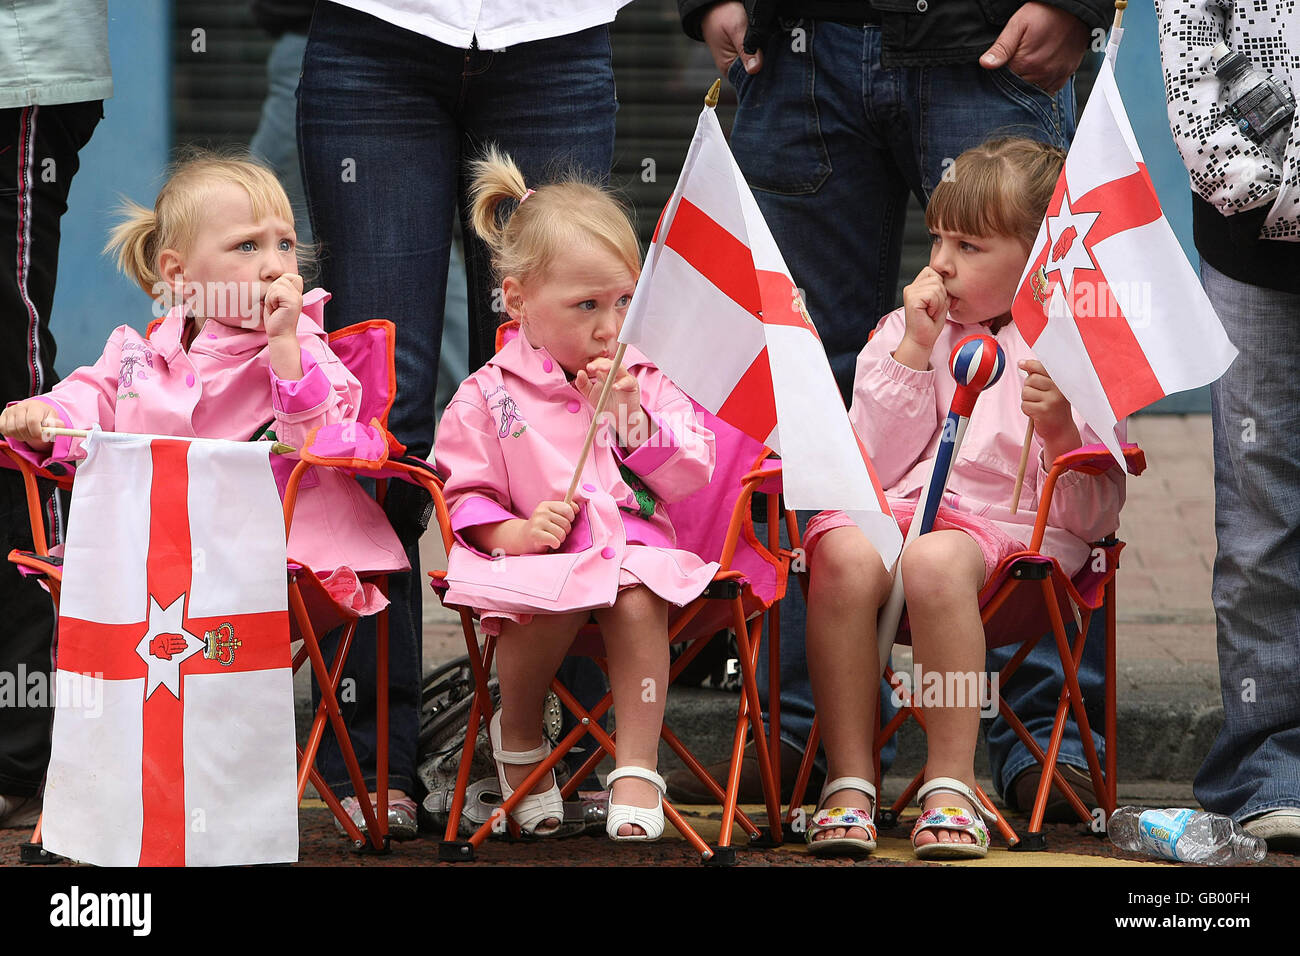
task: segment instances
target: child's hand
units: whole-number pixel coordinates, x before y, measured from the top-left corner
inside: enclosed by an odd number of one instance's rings
[[[30,399],[5,408],[0,414],[0,434],[6,437],[24,442],[33,450],[41,452],[48,451],[52,446],[52,442],[42,439],[42,430],[44,426],[58,427],[63,423],[50,405],[37,399]]]
[[[571,529],[578,512],[577,506],[560,501],[543,501],[536,507],[531,517],[525,521],[519,531],[519,541],[518,554],[537,554],[557,549],[562,545]]]
[[[264,328],[269,339],[273,339],[280,336],[296,336],[297,323],[301,312],[303,283],[301,276],[290,273],[284,273],[270,284],[263,297],[263,318]]]
[[[616,429],[621,437],[625,438],[625,431],[637,420],[633,418],[642,412],[639,382],[626,368],[620,366],[612,386],[606,410],[615,416]],[[612,360],[601,357],[593,360],[576,374],[574,384],[594,409],[597,405],[603,385],[613,365]]]
[[[919,370],[926,370],[929,366],[929,358],[935,344],[944,327],[948,310],[948,296],[941,276],[931,267],[925,266],[912,283],[905,287],[903,294],[906,327],[903,339],[893,356],[900,363]]]
[[[1044,456],[1049,463],[1059,456],[1080,446],[1082,442],[1071,413],[1071,407],[1039,360],[1024,360],[1019,363],[1019,368],[1027,374],[1022,390],[1022,411],[1033,420],[1036,432],[1044,443]]]

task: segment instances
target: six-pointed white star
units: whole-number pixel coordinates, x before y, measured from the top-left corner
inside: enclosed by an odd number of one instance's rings
[[[1096,269],[1096,264],[1084,241],[1089,231],[1100,216],[1099,212],[1074,212],[1069,205],[1069,196],[1067,192],[1062,199],[1062,206],[1057,216],[1047,216],[1048,248],[1048,262],[1046,268],[1048,274],[1060,270],[1062,290],[1068,294],[1072,286],[1073,272],[1077,269]],[[1052,259],[1056,245],[1072,225],[1075,230],[1075,235],[1067,250],[1059,259]]]
[[[181,594],[166,608],[161,608],[150,594],[148,631],[137,645],[136,652],[148,666],[146,700],[161,683],[179,700],[180,692],[179,665],[204,647],[204,642],[183,628],[185,595]],[[169,661],[150,652],[150,645],[156,637],[177,635],[185,641],[185,649],[171,653]]]

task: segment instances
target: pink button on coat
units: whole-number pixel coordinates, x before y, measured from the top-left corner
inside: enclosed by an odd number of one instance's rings
[[[182,308],[173,309],[147,339],[125,325],[114,330],[100,359],[92,366],[78,368],[41,399],[53,406],[66,427],[86,428],[97,423],[103,430],[246,441],[269,421],[279,440],[301,448],[310,432],[327,423],[354,421],[362,387],[330,350],[321,323],[328,292],[313,290],[305,294],[298,330],[304,375],[298,382],[278,379],[271,370],[266,332],[229,327],[208,319],[186,353],[181,342],[185,324]],[[410,565],[382,511],[350,476],[314,468],[303,481],[290,534],[289,555],[320,573],[347,566],[358,572],[407,569]],[[80,440],[60,437],[44,458],[17,442],[13,446],[36,463],[84,458]],[[231,515],[231,527],[247,534],[256,530],[242,527],[238,515]]]
[[[529,516],[541,501],[564,499],[594,410],[568,381],[562,368],[520,334],[460,386],[439,424],[435,448],[436,466],[449,477],[444,490],[458,539],[449,556],[446,602],[475,608],[486,617],[565,612],[611,606],[629,574],[669,602],[681,606],[699,595],[718,567],[676,547],[670,504],[709,483],[714,463],[713,433],[699,423],[688,398],[639,353],[628,348],[624,363],[640,383],[643,408],[655,419],[659,429],[644,446],[624,455],[611,428],[598,432],[575,495],[580,514],[560,551],[553,553],[492,558],[470,547],[458,533],[469,527]],[[647,486],[655,501],[653,515],[638,517],[635,491],[619,472],[620,461]]]
[[[906,327],[901,308],[887,315],[857,359],[851,420],[866,447],[888,498],[918,500],[935,454],[956,385],[946,365],[957,341],[982,329],[948,320],[934,347],[929,371],[916,371],[892,359]],[[1042,459],[1043,441],[1035,436],[1016,515],[1011,515],[1009,507],[1027,421],[1020,407],[1024,377],[1017,363],[1035,356],[1014,325],[1008,325],[995,336],[1006,356],[1006,369],[998,382],[979,396],[948,482],[943,503],[962,512],[986,518],[1011,537],[1027,545],[1031,536],[1041,489],[1050,467]],[[1116,531],[1125,493],[1124,474],[1118,467],[1096,477],[1073,471],[1059,478],[1055,488],[1042,552],[1057,558],[1069,574],[1078,570],[1090,553],[1089,543]],[[1085,445],[1098,440],[1076,414],[1075,418]]]

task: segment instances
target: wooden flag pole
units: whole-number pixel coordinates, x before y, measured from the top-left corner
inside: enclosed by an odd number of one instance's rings
[[[605,409],[613,382],[621,370],[621,364],[627,345],[621,341],[613,359],[613,365],[604,383],[575,471],[564,500],[566,504],[571,504],[597,430],[600,424],[600,418]]]
[[[1122,27],[1122,19],[1124,11],[1128,4],[1128,0],[1115,0],[1114,6],[1115,8],[1115,14],[1113,24],[1113,29],[1118,29]]]
[[[52,426],[42,428],[42,435],[82,438],[90,437],[91,431],[84,429],[76,429]],[[271,444],[271,451],[276,454],[286,455],[295,453],[299,450],[292,446],[276,441]],[[215,439],[189,439],[182,436],[179,440],[202,441],[217,440]],[[122,435],[127,433],[112,433]],[[169,437],[167,436],[151,436],[155,437]]]
[[[1018,507],[1018,501],[1020,496],[1027,467],[1034,430],[1034,421],[1030,417],[1027,427],[1010,505],[1010,514],[1016,515]]]

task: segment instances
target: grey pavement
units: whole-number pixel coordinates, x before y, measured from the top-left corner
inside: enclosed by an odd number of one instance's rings
[[[1129,438],[1143,446],[1149,462],[1145,475],[1129,480],[1119,536],[1126,541],[1117,583],[1118,719],[1118,761],[1121,784],[1166,781],[1179,793],[1190,783],[1222,720],[1210,585],[1215,546],[1213,522],[1213,467],[1209,415],[1142,415],[1129,420]],[[700,689],[673,689],[669,699],[669,722],[703,760],[715,759],[728,753],[739,695]],[[458,617],[429,596],[424,605],[424,669],[466,653]],[[904,734],[895,773],[915,772],[923,761],[923,739],[915,731]],[[432,532],[421,542],[425,569],[446,567],[440,540]]]

